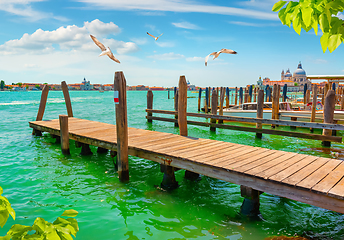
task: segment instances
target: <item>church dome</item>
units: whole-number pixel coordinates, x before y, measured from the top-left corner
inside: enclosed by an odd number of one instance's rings
[[[306,74],[305,70],[302,69],[301,61],[298,65],[298,68],[294,71],[293,76],[295,77],[299,77],[303,76],[302,77],[306,76]]]
[[[284,76],[287,77],[292,77],[292,76],[289,69],[288,69],[285,74]]]

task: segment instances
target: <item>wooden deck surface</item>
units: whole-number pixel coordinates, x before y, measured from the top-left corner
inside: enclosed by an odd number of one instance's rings
[[[344,162],[340,160],[274,150],[206,139],[188,137],[167,133],[157,132],[133,128],[129,128],[129,154],[205,175],[210,177],[253,188],[260,191],[295,200],[338,212],[344,213]],[[70,139],[84,143],[112,150],[117,150],[116,137],[116,126],[109,124],[74,118],[69,118],[69,131]],[[30,127],[50,134],[60,135],[58,118],[55,120],[30,122]]]

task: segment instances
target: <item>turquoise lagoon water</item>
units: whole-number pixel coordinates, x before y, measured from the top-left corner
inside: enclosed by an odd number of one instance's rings
[[[90,156],[80,156],[80,150],[71,143],[71,156],[61,155],[60,146],[48,133],[40,137],[33,137],[27,121],[35,120],[39,104],[41,92],[30,92],[0,92],[0,185],[4,190],[3,196],[8,198],[17,214],[16,220],[9,219],[4,228],[0,229],[0,236],[4,236],[14,223],[31,225],[37,216],[53,222],[65,209],[74,209],[80,212],[76,218],[79,223],[80,230],[76,238],[84,240],[93,239],[202,239],[262,239],[272,236],[284,235],[289,236],[298,235],[316,239],[344,239],[344,215],[298,202],[265,193],[261,195],[261,215],[259,219],[249,219],[239,214],[243,199],[240,195],[240,186],[203,176],[200,181],[195,182],[184,180],[184,170],[176,172],[176,178],[181,187],[171,192],[165,192],[158,188],[163,176],[157,163],[136,157],[129,157],[130,173],[130,182],[126,184],[120,183],[110,154],[97,154],[95,148],[91,147],[94,154]],[[265,134],[262,139],[256,139],[254,133],[217,129],[216,133],[210,132],[208,128],[195,126],[188,126],[190,136],[213,139],[299,153],[329,157],[341,157],[340,151],[344,149],[342,144],[333,144],[333,150],[322,151],[320,141],[306,140]],[[115,124],[114,115],[113,92],[90,92],[70,91],[75,117]],[[179,134],[173,123],[155,121],[151,124],[145,121],[146,92],[127,92],[128,100],[128,122],[131,127]],[[44,119],[57,119],[59,114],[67,114],[62,92],[52,90],[49,94]],[[154,92],[154,109],[173,110],[173,99],[167,99],[167,92]],[[197,112],[197,98],[188,98],[188,111]],[[189,93],[190,96],[197,96],[197,93]]]

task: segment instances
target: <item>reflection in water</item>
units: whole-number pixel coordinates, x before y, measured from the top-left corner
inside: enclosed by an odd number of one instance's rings
[[[300,149],[300,151],[309,152],[317,153],[326,154],[326,157],[330,157],[328,155],[333,158],[341,160],[344,160],[344,149],[336,148],[317,147],[316,147],[312,148],[306,148]]]

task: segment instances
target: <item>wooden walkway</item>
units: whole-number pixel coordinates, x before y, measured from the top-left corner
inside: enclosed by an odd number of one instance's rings
[[[344,213],[344,162],[340,160],[319,157],[243,145],[226,142],[205,139],[188,137],[167,133],[157,132],[133,128],[129,128],[129,155],[136,156],[160,163],[187,170],[214,178],[249,187],[260,191],[287,198],[342,213]],[[69,117],[69,138],[82,143],[117,151],[116,130],[115,125]],[[55,135],[60,135],[59,119],[55,120],[30,122],[30,127],[43,132],[48,132]]]

